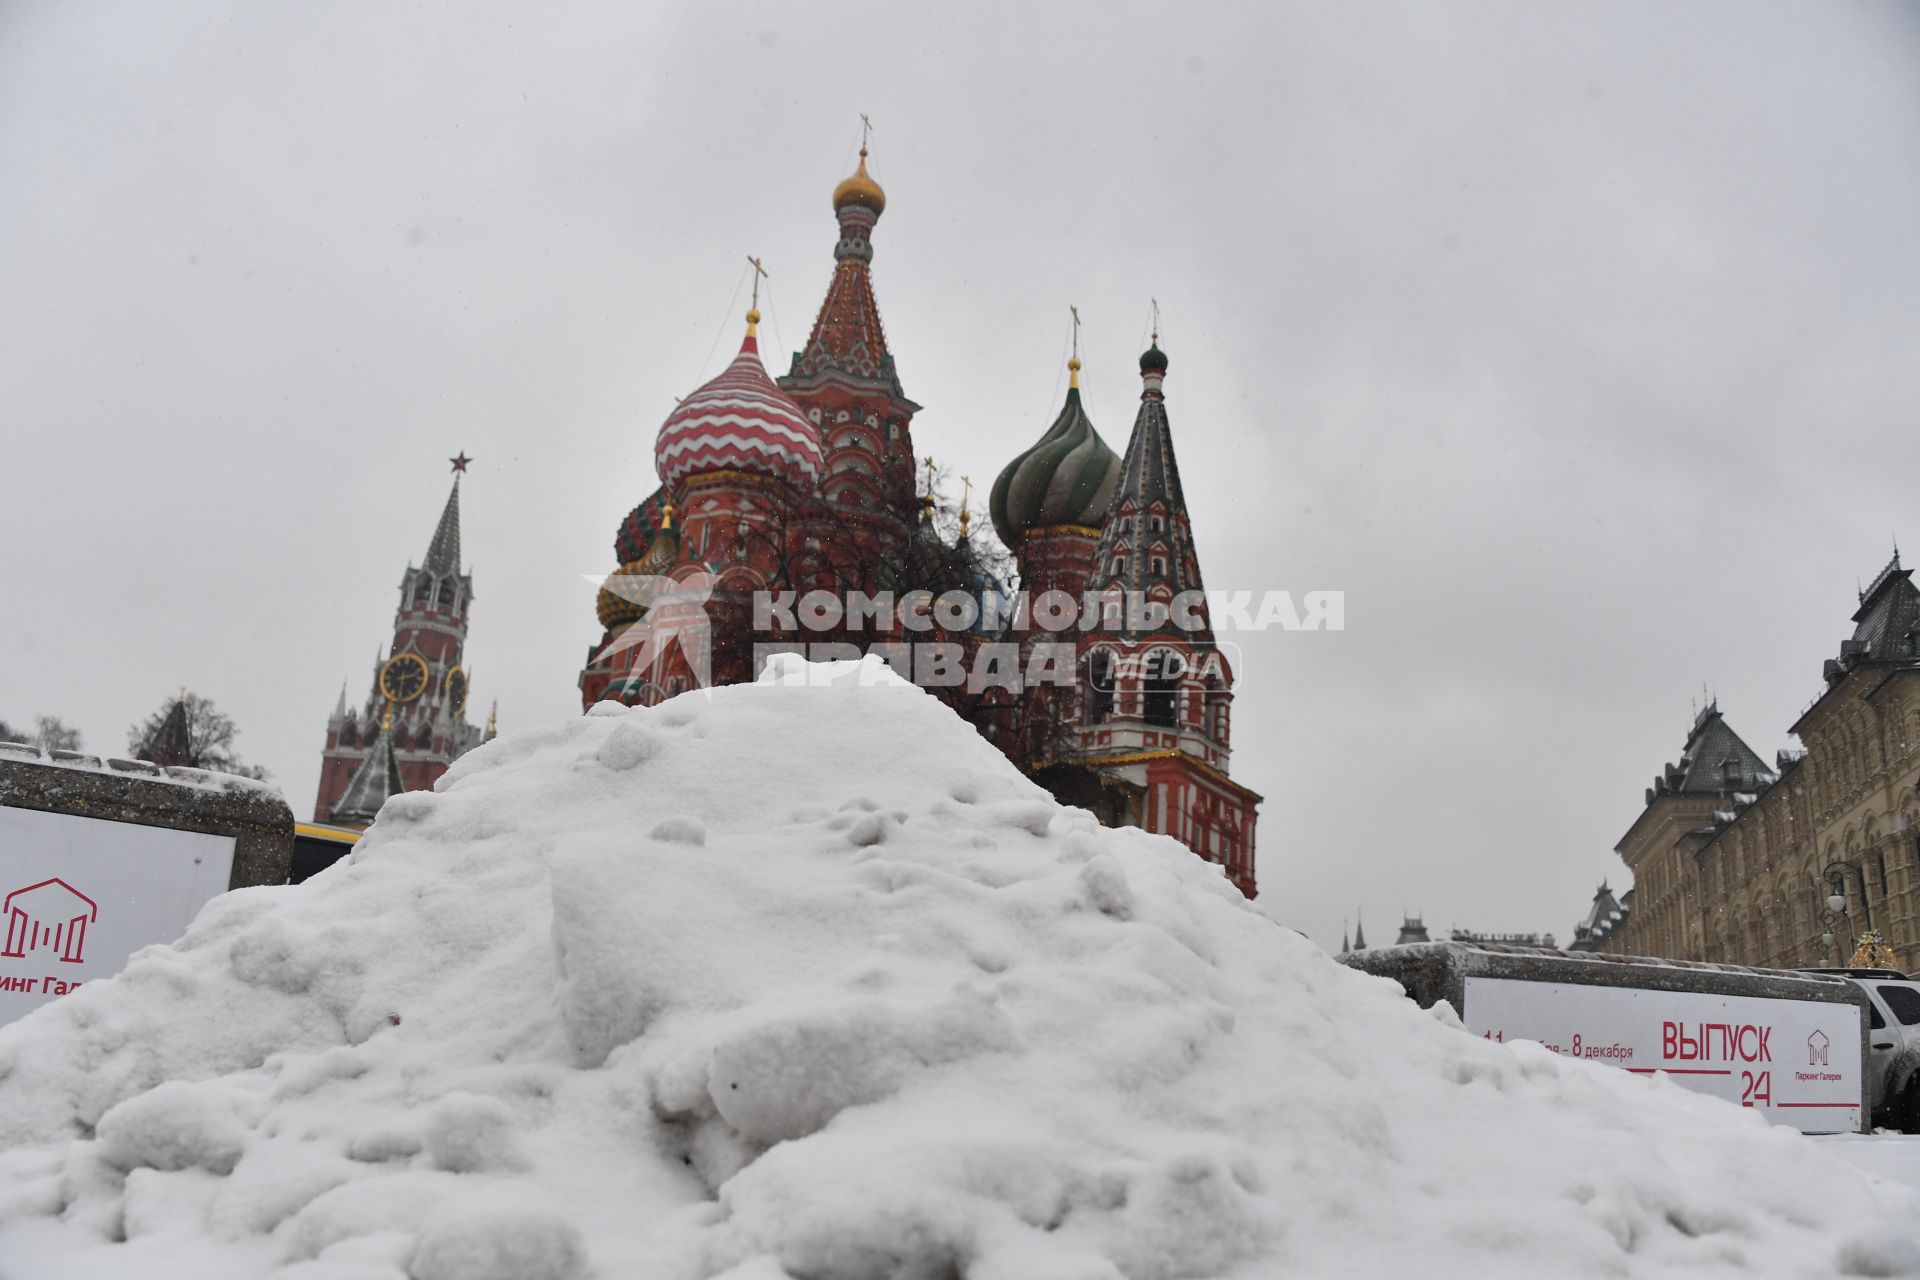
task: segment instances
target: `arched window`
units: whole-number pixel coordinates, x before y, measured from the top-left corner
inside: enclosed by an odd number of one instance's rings
[[[1147,723],[1168,728],[1177,726],[1181,677],[1186,673],[1185,661],[1178,652],[1170,649],[1157,649],[1147,654],[1144,670],[1144,701],[1143,718]]]
[[[1090,690],[1089,719],[1092,723],[1102,722],[1110,718],[1114,712],[1115,689],[1115,676],[1113,655],[1108,649],[1096,649],[1088,657],[1088,681]]]

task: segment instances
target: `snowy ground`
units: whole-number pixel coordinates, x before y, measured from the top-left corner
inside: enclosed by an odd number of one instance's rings
[[[0,1277],[323,1280],[1144,1280],[1357,1276],[1920,1276],[1920,1199],[1907,1140],[1811,1141],[1722,1102],[1525,1045],[1483,1042],[1273,924],[1180,845],[1059,808],[934,700],[869,666],[843,668],[831,689],[749,685],[511,734],[460,761],[437,792],[396,797],[350,861],[297,888],[242,890],[212,903],[184,938],[0,1031]]]
[[[1908,1190],[1915,1194],[1915,1212],[1920,1214],[1920,1136],[1878,1132],[1872,1135],[1841,1135],[1815,1138],[1811,1141],[1864,1172]]]

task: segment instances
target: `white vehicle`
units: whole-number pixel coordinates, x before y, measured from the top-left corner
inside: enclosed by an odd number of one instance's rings
[[[1889,969],[1845,968],[1813,968],[1804,971],[1847,977],[1864,991],[1870,1002],[1868,1077],[1871,1109],[1876,1123],[1911,1133],[1920,1133],[1920,983],[1900,971]]]

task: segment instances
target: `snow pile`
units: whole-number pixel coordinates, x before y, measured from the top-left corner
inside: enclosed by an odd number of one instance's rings
[[[179,945],[145,951],[118,980],[90,984],[0,1032],[0,1275],[391,1280],[571,1280],[575,1277],[1046,1280],[1363,1275],[1916,1275],[1912,1199],[1748,1113],[1658,1082],[1471,1037],[1272,923],[1181,846],[1058,807],[934,700],[870,665],[846,666],[832,688],[742,686],[505,736],[459,762],[436,793],[396,797],[351,860],[300,887],[238,891],[210,905]]]

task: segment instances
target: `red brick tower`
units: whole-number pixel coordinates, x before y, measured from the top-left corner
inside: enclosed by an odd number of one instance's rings
[[[1080,762],[1127,792],[1131,823],[1174,836],[1207,859],[1220,864],[1246,896],[1255,896],[1254,832],[1259,795],[1228,778],[1233,672],[1211,629],[1191,526],[1173,448],[1163,389],[1168,362],[1155,343],[1140,358],[1142,400],[1097,544],[1093,585],[1102,597],[1102,628],[1082,634],[1082,655],[1093,691],[1080,730]]]
[[[400,600],[385,656],[376,659],[370,689],[362,707],[349,709],[344,686],[328,727],[314,821],[365,825],[394,790],[429,790],[454,759],[484,740],[482,731],[465,719],[470,684],[462,663],[472,595],[472,577],[460,567],[459,481],[471,458],[455,457],[453,485],[422,565],[407,567],[400,588]]]
[[[916,462],[910,431],[911,418],[920,406],[905,397],[886,340],[871,282],[872,232],[886,205],[884,192],[866,171],[867,149],[863,144],[857,171],[834,190],[833,205],[840,233],[834,249],[835,269],[804,349],[794,354],[789,372],[777,380],[819,430],[827,460],[822,494],[844,517],[868,520],[892,539],[904,539],[914,519]]]

